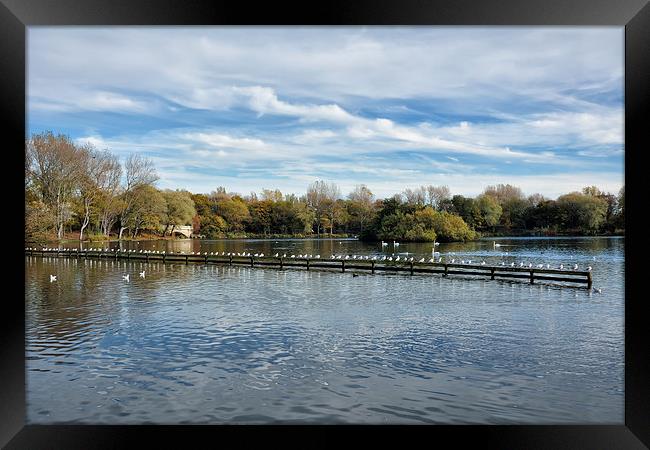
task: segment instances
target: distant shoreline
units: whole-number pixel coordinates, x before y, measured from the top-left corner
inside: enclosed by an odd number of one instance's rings
[[[118,242],[124,242],[159,241],[163,240],[176,242],[197,241],[230,241],[253,240],[320,240],[324,241],[335,240],[352,240],[361,241],[358,237],[345,235],[323,236],[319,237],[315,236],[303,236],[299,235],[291,236],[284,235],[282,236],[249,236],[217,238],[213,239],[197,238],[162,237],[150,236],[139,238],[127,238],[119,239],[113,238],[102,240],[88,240],[80,241],[77,239],[46,240],[43,244],[60,244],[71,243],[98,244]],[[555,238],[618,237],[625,237],[625,232],[617,233],[590,235],[582,234],[544,234],[528,232],[529,233],[509,233],[480,236],[476,241],[481,240],[509,238],[522,238],[526,237]],[[428,241],[403,241],[401,243],[425,243]],[[42,243],[26,242],[26,245],[39,245]],[[382,242],[379,240],[375,241],[363,241],[369,243]],[[452,242],[440,242],[443,243],[454,243]]]

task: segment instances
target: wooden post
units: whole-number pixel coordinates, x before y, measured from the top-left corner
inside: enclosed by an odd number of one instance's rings
[[[229,265],[233,266],[232,265],[232,255],[230,255],[229,258]]]
[[[310,267],[310,263],[309,259],[306,260],[307,265],[307,269],[309,272]]]
[[[587,275],[587,279],[588,289],[591,289],[592,287],[592,276],[591,272],[588,272]]]
[[[189,255],[186,255],[186,264],[187,266],[188,262]]]
[[[413,275],[413,263],[411,260],[410,265],[410,274]]]
[[[281,257],[279,258],[280,262],[280,268],[283,269],[283,258]]]
[[[445,277],[449,276],[448,275],[448,265],[446,264],[444,264],[445,271],[443,275]]]
[[[345,272],[345,260],[342,260],[342,272]]]
[[[491,280],[494,280],[495,278],[495,269],[493,268],[491,268]]]
[[[207,266],[208,260],[208,256],[206,251],[205,259],[205,263]]]
[[[371,263],[371,273],[374,274],[375,270],[375,263],[373,260]]]
[[[254,257],[251,256],[250,258],[251,266],[252,267],[254,267]]]
[[[530,273],[530,284],[534,284],[534,272],[531,268]]]
[[[149,253],[146,253],[146,261],[149,262]]]

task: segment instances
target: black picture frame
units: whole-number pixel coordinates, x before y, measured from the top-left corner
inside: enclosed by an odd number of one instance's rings
[[[464,0],[331,0],[318,3],[230,2],[152,0],[57,0],[0,0],[0,111],[7,130],[2,141],[3,158],[10,157],[10,167],[3,174],[7,184],[4,192],[16,202],[5,218],[6,252],[5,286],[17,287],[3,296],[0,357],[0,444],[8,449],[71,448],[112,448],[129,446],[135,439],[175,446],[194,438],[205,438],[211,446],[223,445],[225,438],[237,434],[238,445],[249,446],[253,438],[265,437],[271,432],[282,439],[271,441],[287,445],[296,441],[293,427],[290,435],[281,427],[257,426],[252,434],[249,426],[47,426],[25,425],[25,348],[24,267],[15,262],[23,255],[24,215],[24,197],[13,194],[20,185],[25,133],[26,105],[25,74],[26,27],[36,25],[404,25],[606,25],[625,26],[625,181],[628,207],[626,211],[625,336],[625,425],[553,426],[435,426],[341,427],[347,430],[370,432],[375,438],[384,439],[387,432],[399,431],[435,444],[450,438],[455,446],[470,442],[489,448],[599,448],[634,449],[650,447],[650,368],[648,328],[645,324],[640,229],[644,221],[641,215],[643,152],[648,146],[641,141],[648,136],[646,120],[650,113],[650,6],[646,0],[609,1],[605,0],[501,0],[478,1]],[[314,433],[316,438],[306,442],[326,444],[335,440],[340,427],[304,426],[296,429]]]

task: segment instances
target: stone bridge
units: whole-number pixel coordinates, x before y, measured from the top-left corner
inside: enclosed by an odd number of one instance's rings
[[[182,235],[188,238],[192,237],[193,233],[193,228],[191,225],[183,226],[177,226],[179,225],[173,227],[173,233],[177,233]]]

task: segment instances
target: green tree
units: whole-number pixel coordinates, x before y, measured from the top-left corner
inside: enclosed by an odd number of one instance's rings
[[[169,231],[172,236],[175,226],[179,226],[191,224],[196,212],[194,202],[191,195],[188,191],[176,190],[165,190],[162,194],[165,201],[165,207],[164,212],[161,218],[161,222],[164,226],[163,236]]]

